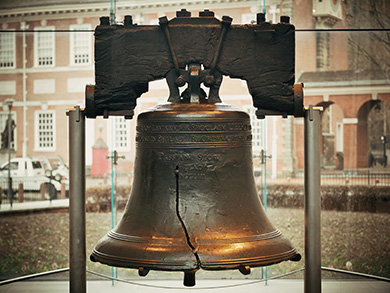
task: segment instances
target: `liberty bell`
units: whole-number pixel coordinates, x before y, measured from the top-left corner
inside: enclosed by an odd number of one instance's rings
[[[270,265],[289,260],[298,261],[302,257],[267,217],[257,192],[253,172],[252,140],[250,118],[247,113],[222,103],[219,97],[218,90],[222,80],[222,73],[215,67],[219,52],[215,53],[212,64],[191,61],[185,65],[178,64],[171,46],[167,46],[172,61],[176,66],[165,75],[170,91],[168,103],[159,105],[140,114],[137,119],[136,152],[132,190],[123,215],[118,225],[98,242],[91,255],[91,260],[112,266],[138,269],[141,276],[145,276],[150,270],[171,271],[184,271],[184,286],[195,286],[195,272],[199,270],[238,270],[244,274],[250,273],[250,268]],[[161,32],[169,44],[170,36],[178,22],[173,23],[170,32],[161,20]],[[223,40],[226,29],[222,26],[219,42]],[[208,96],[201,87],[201,83],[210,88]],[[179,88],[187,84],[186,89],[179,95]]]

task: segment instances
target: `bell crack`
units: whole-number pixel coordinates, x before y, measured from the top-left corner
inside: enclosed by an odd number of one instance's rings
[[[189,234],[185,224],[180,214],[179,205],[179,196],[180,192],[179,185],[179,166],[176,166],[175,172],[176,180],[176,215],[182,227],[186,240],[188,246],[190,247],[193,254],[196,259],[198,268],[202,267],[201,266],[201,262],[199,256],[197,252],[197,249],[191,242]]]

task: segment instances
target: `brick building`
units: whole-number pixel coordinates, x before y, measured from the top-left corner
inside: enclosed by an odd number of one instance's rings
[[[263,8],[259,1],[231,0],[209,1],[168,1],[161,2],[149,0],[127,1],[116,0],[116,7],[110,6],[110,1],[89,0],[81,1],[45,1],[41,0],[17,2],[5,0],[0,3],[0,21],[1,25],[0,56],[0,126],[2,131],[8,112],[4,100],[11,97],[14,101],[12,114],[17,126],[15,130],[15,156],[36,156],[51,157],[59,155],[68,161],[68,137],[66,109],[78,105],[84,106],[85,85],[94,82],[93,30],[99,22],[99,17],[113,15],[116,22],[121,22],[125,15],[132,15],[136,24],[158,24],[158,17],[166,15],[169,20],[175,16],[175,11],[185,8],[195,16],[205,8],[214,11],[217,18],[227,15],[233,18],[233,24],[251,23]],[[296,27],[296,81],[305,83],[305,104],[323,105],[325,109],[323,114],[322,141],[323,167],[330,169],[344,168],[349,169],[369,167],[369,155],[380,158],[378,141],[366,139],[376,128],[369,125],[379,125],[378,115],[372,115],[370,110],[375,108],[385,119],[382,127],[383,136],[387,135],[389,118],[388,111],[390,93],[389,82],[380,71],[370,71],[364,84],[362,78],[351,73],[359,69],[355,67],[351,72],[350,47],[347,33],[333,33],[325,29],[342,29],[347,27],[348,6],[343,1],[291,0],[266,0],[267,21],[278,22],[280,15],[291,15],[291,21]],[[258,155],[261,149],[267,148],[267,153],[273,155],[267,166],[275,177],[279,171],[291,173],[303,168],[303,156],[302,119],[269,117],[264,120],[253,120],[254,154]],[[99,118],[87,121],[87,165],[92,165],[92,147],[98,139],[102,139],[110,148],[126,156],[119,167],[125,170],[131,170],[135,148],[134,138],[135,128],[135,119],[129,121],[119,117],[111,117],[107,119]],[[254,108],[244,81],[225,78],[220,92],[223,102],[236,106],[253,114]],[[138,100],[135,114],[158,103],[165,102],[168,96],[168,89],[164,79],[150,83],[148,92]],[[375,168],[381,164],[372,164]]]

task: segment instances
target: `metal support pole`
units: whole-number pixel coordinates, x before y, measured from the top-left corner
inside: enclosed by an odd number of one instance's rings
[[[305,261],[304,290],[305,293],[320,293],[322,289],[321,286],[321,209],[320,186],[320,115],[321,107],[313,107],[312,105],[307,109],[305,109],[305,122],[304,127],[305,149],[304,158],[305,156],[305,245]]]
[[[86,292],[86,231],[85,198],[85,113],[77,105],[75,109],[69,110],[67,114],[69,117],[69,146],[70,178],[70,194],[69,198],[70,212],[70,244],[69,248],[70,254],[70,293],[79,293]]]

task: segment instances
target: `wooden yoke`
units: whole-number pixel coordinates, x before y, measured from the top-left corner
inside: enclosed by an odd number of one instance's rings
[[[91,118],[98,116],[120,115],[132,119],[137,98],[148,91],[148,85],[150,81],[166,78],[170,91],[169,102],[183,102],[216,103],[220,102],[218,91],[223,75],[246,80],[258,118],[263,118],[267,115],[277,115],[303,117],[303,94],[301,85],[294,85],[295,57],[295,27],[289,23],[289,17],[282,16],[279,24],[271,24],[265,21],[265,16],[261,12],[257,16],[257,24],[231,25],[232,19],[225,15],[221,21],[214,17],[214,13],[207,10],[200,13],[198,17],[191,17],[190,11],[182,10],[177,12],[176,18],[169,20],[165,17],[160,18],[160,25],[133,25],[131,16],[126,16],[123,25],[110,25],[107,17],[102,17],[100,25],[95,29],[95,77],[96,85],[86,87],[86,117]],[[198,92],[193,88],[202,83],[210,89],[208,96],[202,89]],[[187,84],[189,88],[180,94],[179,88]],[[197,74],[196,79],[191,77],[190,68]]]

